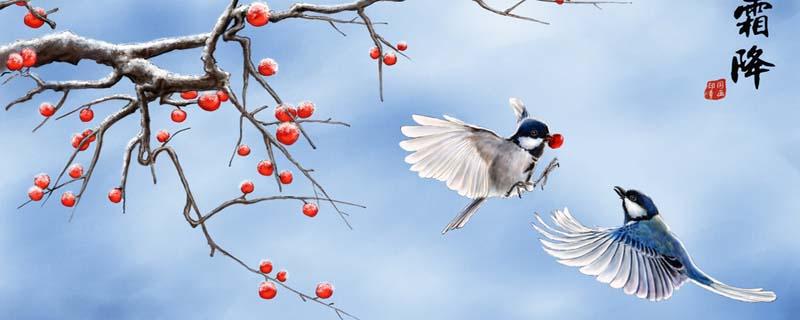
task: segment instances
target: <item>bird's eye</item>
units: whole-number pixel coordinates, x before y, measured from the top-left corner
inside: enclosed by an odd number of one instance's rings
[[[629,195],[628,197],[631,201],[635,202],[637,201],[637,197],[634,195]]]
[[[532,130],[530,133],[530,135],[534,137],[538,135],[538,131],[536,130]]]

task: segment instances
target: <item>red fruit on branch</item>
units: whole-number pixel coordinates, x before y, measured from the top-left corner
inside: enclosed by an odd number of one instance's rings
[[[21,55],[17,53],[13,53],[8,56],[6,63],[6,67],[11,71],[16,71],[22,69],[23,65],[23,59]]]
[[[26,1],[19,1],[15,3],[17,4],[15,5],[20,6],[24,6],[26,5]]]
[[[285,145],[292,145],[298,140],[300,133],[299,129],[295,123],[289,122],[284,122],[279,125],[276,132],[276,137],[278,141]]]
[[[69,176],[74,179],[77,179],[82,177],[84,172],[84,170],[81,164],[74,164],[69,167],[68,172]]]
[[[168,131],[161,129],[163,130],[159,130],[156,135],[157,140],[161,143],[164,143],[169,140],[170,136],[170,134]]]
[[[237,149],[237,154],[240,156],[248,156],[251,152],[251,150],[249,146],[245,145],[240,145]]]
[[[555,3],[559,5],[565,4],[564,3],[565,1],[563,0],[555,0]]]
[[[334,289],[333,285],[327,282],[322,282],[317,285],[315,293],[316,293],[316,296],[322,299],[327,299],[331,297],[333,295]]]
[[[398,43],[397,46],[396,46],[399,51],[403,51],[407,50],[408,46],[408,45],[406,41],[402,41]]]
[[[309,217],[315,217],[318,213],[319,209],[317,205],[313,203],[305,203],[302,208],[303,214]]]
[[[51,182],[50,176],[44,173],[40,173],[34,177],[34,185],[42,189],[47,189]]]
[[[79,116],[80,120],[83,122],[88,122],[92,121],[94,117],[94,113],[92,109],[88,108],[85,108],[80,111]]]
[[[267,160],[264,160],[259,162],[257,166],[257,170],[261,175],[265,176],[269,176],[273,174],[274,170],[274,166],[271,162]]]
[[[256,2],[251,4],[248,8],[246,15],[246,19],[249,24],[256,27],[260,27],[268,24],[269,20],[269,9],[267,5],[260,2]]]
[[[44,193],[43,189],[37,186],[33,186],[28,189],[28,197],[33,201],[40,201],[43,197]]]
[[[90,141],[88,141],[88,139],[82,143],[80,142],[84,140],[84,135],[80,133],[75,133],[72,138],[71,143],[73,147],[80,150],[81,151],[85,151],[90,145]]]
[[[254,190],[254,184],[253,182],[249,180],[246,180],[242,182],[240,186],[240,189],[242,193],[247,194],[252,193]]]
[[[177,123],[181,123],[186,120],[187,116],[186,112],[180,109],[176,109],[171,112],[171,119],[172,121]]]
[[[82,134],[83,137],[89,137],[86,141],[90,143],[96,141],[97,137],[97,134],[93,135],[94,132],[90,129],[86,129]]]
[[[266,76],[271,76],[277,74],[279,68],[277,62],[274,60],[270,58],[266,58],[266,59],[261,60],[258,66],[258,70],[261,75]]]
[[[275,118],[281,122],[286,122],[293,121],[297,114],[297,110],[293,106],[286,104],[282,104],[275,108]]]
[[[221,102],[226,102],[229,100],[229,96],[226,90],[218,90],[216,94]]]
[[[180,93],[181,98],[185,100],[192,100],[197,98],[198,96],[198,92],[196,91],[186,91]]]
[[[557,149],[561,147],[564,143],[564,139],[563,135],[559,134],[553,134],[550,138],[548,142],[548,146],[553,149]]]
[[[383,61],[387,66],[391,66],[396,64],[397,62],[397,56],[393,53],[386,53],[388,54],[384,55]]]
[[[372,59],[377,59],[380,57],[381,53],[379,48],[377,47],[373,47],[372,49],[371,47],[369,54]]]
[[[269,260],[262,260],[259,265],[259,269],[261,273],[267,274],[271,273],[273,269],[273,265],[271,261]]]
[[[308,118],[312,116],[314,111],[315,111],[315,106],[313,102],[309,101],[303,101],[298,105],[297,110],[297,116],[301,118]]]
[[[117,203],[121,202],[123,194],[121,189],[119,188],[114,188],[109,191],[108,196],[109,201],[113,203]]]
[[[55,114],[56,110],[55,106],[49,103],[46,102],[41,104],[39,108],[39,112],[42,116],[47,117],[53,116]]]
[[[281,282],[286,282],[288,278],[288,271],[284,270],[282,270],[278,272],[276,276],[276,279]]]
[[[290,171],[284,170],[279,173],[279,179],[282,184],[291,184],[293,180],[293,175]]]
[[[259,295],[262,299],[266,299],[267,300],[272,299],[276,296],[277,292],[277,290],[276,286],[273,282],[265,281],[260,284],[259,289]]]
[[[74,206],[76,202],[76,198],[74,194],[70,191],[68,191],[63,194],[62,193],[61,202],[65,207],[72,207]]]
[[[22,50],[20,54],[23,60],[23,67],[31,67],[35,65],[37,61],[37,55],[35,51],[30,48],[26,48]]]
[[[220,107],[221,103],[216,93],[204,93],[199,99],[198,104],[202,110],[209,111],[209,112],[217,110]]]
[[[31,28],[37,29],[43,25],[44,25],[45,21],[41,19],[38,18],[30,12],[28,12],[24,17],[24,24]],[[46,18],[47,16],[46,11],[42,8],[34,8],[34,11],[40,15],[41,16]]]

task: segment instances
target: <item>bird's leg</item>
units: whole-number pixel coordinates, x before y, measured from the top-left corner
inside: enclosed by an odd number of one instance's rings
[[[528,181],[520,181],[512,185],[512,186],[506,194],[505,197],[509,197],[514,190],[516,190],[518,194],[519,198],[521,198],[523,191],[532,191],[535,186],[535,185]]]
[[[536,187],[536,186],[540,186],[543,189],[547,182],[548,177],[551,172],[556,168],[560,166],[560,165],[557,158],[554,158],[545,168],[542,173],[537,180],[532,183],[532,189]]]

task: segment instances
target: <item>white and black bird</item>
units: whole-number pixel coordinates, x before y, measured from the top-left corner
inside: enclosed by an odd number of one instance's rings
[[[534,227],[545,239],[540,240],[546,252],[557,259],[559,263],[569,266],[580,267],[580,272],[596,277],[598,281],[609,284],[613,288],[622,288],[624,293],[653,301],[667,300],[685,281],[691,281],[703,288],[729,298],[746,302],[773,302],[776,298],[775,293],[761,289],[746,289],[729,286],[707,275],[696,266],[680,241],[663,220],[651,198],[638,191],[614,187],[621,199],[625,217],[625,224],[618,228],[588,228],[576,220],[567,209],[553,213],[554,226],[547,225],[537,214]]]
[[[533,185],[530,181],[535,166],[548,143],[553,148],[558,148],[563,142],[562,135],[551,135],[548,127],[544,122],[531,118],[522,101],[511,97],[510,104],[517,117],[517,130],[511,137],[505,138],[488,129],[465,123],[448,115],[441,119],[417,115],[412,115],[418,126],[405,126],[401,128],[402,133],[410,139],[401,142],[400,146],[411,153],[404,160],[411,165],[411,170],[419,173],[419,177],[432,178],[446,182],[447,186],[463,196],[474,200],[443,229],[442,234],[452,230],[462,228],[487,198],[521,196],[523,191],[533,191]]]

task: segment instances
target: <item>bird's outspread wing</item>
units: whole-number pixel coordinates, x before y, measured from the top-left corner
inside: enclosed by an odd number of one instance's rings
[[[525,119],[529,117],[529,114],[524,104],[520,99],[516,98],[510,98],[509,101],[510,105],[515,113],[515,114],[517,118],[517,122],[520,122]]]
[[[631,228],[636,228],[635,223],[618,228],[588,228],[576,220],[566,208],[562,211],[555,211],[553,215],[554,226],[548,225],[536,214],[537,223],[532,225],[545,238],[540,240],[546,252],[556,258],[558,262],[568,266],[581,267],[580,271],[585,274],[596,276],[598,281],[609,284],[612,288],[623,288],[624,293],[653,301],[668,299],[687,279],[685,268],[677,259],[659,253],[654,243],[637,235]]]
[[[460,120],[448,116],[444,119],[440,119],[417,115],[413,115],[414,120],[419,126],[405,126],[401,128],[402,133],[411,139],[401,141],[400,146],[407,151],[414,152],[405,158],[406,162],[412,165],[411,170],[419,173],[419,177],[432,178],[446,182],[448,187],[463,196],[474,199],[488,196],[491,190],[489,169],[494,155],[492,151],[504,143],[510,143],[490,130],[467,124]]]

